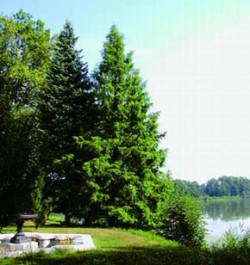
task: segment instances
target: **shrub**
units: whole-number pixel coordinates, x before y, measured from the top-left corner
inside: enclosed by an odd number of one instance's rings
[[[239,226],[239,230],[236,226],[236,228],[230,228],[225,234],[222,240],[222,247],[223,249],[228,251],[232,251],[236,252],[237,250],[241,252],[241,251],[245,250],[249,251],[250,249],[250,232],[249,228],[245,229],[243,225],[241,223]]]
[[[193,246],[201,246],[204,241],[205,233],[204,223],[199,203],[192,197],[188,195],[175,194],[172,199],[167,206],[162,217],[161,224],[159,228],[159,233],[163,236],[168,239],[175,240],[186,245]]]

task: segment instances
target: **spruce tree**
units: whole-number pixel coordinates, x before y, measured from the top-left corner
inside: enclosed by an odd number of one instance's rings
[[[75,215],[79,208],[80,201],[79,194],[82,187],[81,178],[72,167],[70,161],[75,148],[75,143],[74,136],[85,135],[88,131],[91,124],[91,117],[89,109],[91,103],[90,82],[88,76],[88,72],[87,65],[82,62],[81,51],[78,51],[75,47],[77,39],[74,34],[73,28],[70,22],[66,21],[63,29],[56,39],[50,68],[47,80],[47,85],[41,94],[40,110],[41,116],[41,129],[44,131],[46,140],[43,152],[44,162],[46,166],[48,194],[54,198],[54,204],[57,208],[53,210],[65,213],[66,223],[70,225],[70,217]]]
[[[145,84],[140,77],[132,62],[132,52],[125,55],[123,37],[113,25],[106,40],[102,54],[102,60],[93,75],[93,79],[98,112],[98,124],[96,133],[88,140],[78,136],[78,144],[91,152],[92,156],[88,161],[83,163],[83,168],[86,181],[85,187],[86,193],[85,204],[85,215],[86,225],[95,225],[146,228],[151,228],[156,224],[160,208],[167,197],[166,191],[170,182],[164,180],[160,168],[164,165],[165,151],[159,148],[159,142],[163,134],[158,134],[158,113],[150,113],[151,103],[145,88]]]

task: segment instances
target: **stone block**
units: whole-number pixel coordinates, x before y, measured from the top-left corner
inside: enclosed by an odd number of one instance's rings
[[[38,251],[38,242],[31,241],[33,242],[17,243],[6,243],[5,246],[6,250],[11,252],[20,251],[24,252],[25,253],[35,252]]]

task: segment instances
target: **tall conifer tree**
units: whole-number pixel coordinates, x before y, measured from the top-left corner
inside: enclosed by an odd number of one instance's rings
[[[85,135],[89,129],[91,123],[90,116],[89,107],[91,103],[90,82],[88,76],[88,72],[87,65],[83,63],[80,53],[75,47],[77,39],[74,34],[72,25],[67,20],[63,29],[56,40],[50,69],[47,81],[47,87],[42,91],[41,96],[40,110],[41,116],[41,128],[45,131],[46,145],[43,150],[44,158],[44,162],[47,166],[46,171],[48,175],[47,184],[50,184],[50,195],[54,198],[57,205],[57,210],[64,213],[66,217],[66,223],[69,224],[71,216],[75,215],[78,210],[80,201],[79,194],[79,190],[82,186],[81,179],[71,166],[72,153],[75,149],[75,143],[74,136]]]
[[[133,64],[131,53],[125,55],[123,37],[113,25],[106,40],[102,54],[102,60],[93,75],[96,98],[99,112],[97,132],[89,141],[79,136],[78,143],[92,152],[93,158],[83,164],[86,181],[85,187],[89,195],[89,200],[86,195],[85,219],[87,225],[96,225],[149,228],[155,225],[161,204],[166,199],[164,191],[169,183],[163,181],[160,169],[163,165],[165,157],[165,151],[159,148],[159,142],[162,136],[158,132],[158,113],[150,113],[151,104],[143,82]]]

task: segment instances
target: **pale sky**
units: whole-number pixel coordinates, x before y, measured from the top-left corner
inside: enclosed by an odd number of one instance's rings
[[[250,177],[250,0],[244,0],[66,0],[0,0],[0,10],[3,15],[10,15],[21,9],[44,21],[46,28],[50,28],[52,33],[59,33],[67,19],[71,20],[78,38],[78,47],[83,50],[84,59],[89,63],[90,72],[100,60],[100,51],[106,36],[111,26],[116,24],[120,32],[124,34],[127,51],[134,50],[134,62],[141,72],[141,76],[147,83],[147,90],[154,105],[154,110],[160,111],[160,131],[167,131],[167,135],[161,145],[169,150],[164,171],[171,170],[173,178],[178,178],[203,183],[212,178],[217,178],[224,175]]]

